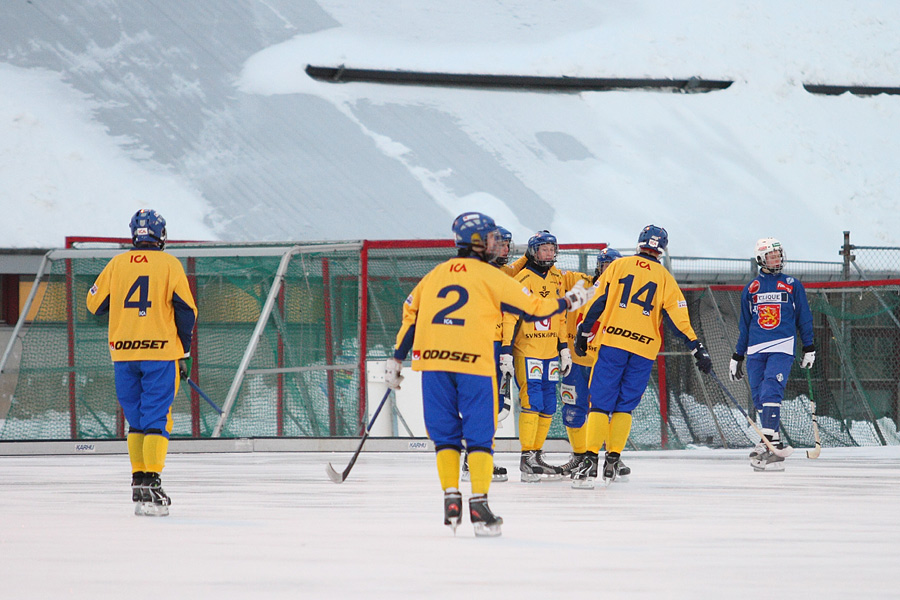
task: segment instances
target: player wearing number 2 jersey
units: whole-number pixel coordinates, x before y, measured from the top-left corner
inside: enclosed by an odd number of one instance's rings
[[[437,266],[417,284],[404,303],[402,324],[397,336],[394,354],[385,364],[385,381],[390,388],[398,389],[402,380],[401,363],[412,350],[412,369],[422,372],[423,414],[428,434],[435,444],[438,473],[445,496],[445,523],[455,531],[461,517],[461,495],[459,491],[460,453],[464,440],[468,451],[472,496],[469,501],[470,517],[477,535],[499,536],[502,520],[491,512],[487,504],[487,494],[492,478],[493,462],[492,453],[497,414],[497,387],[494,348],[495,329],[503,311],[523,315],[528,319],[543,319],[584,304],[589,295],[582,285],[561,298],[555,295],[545,298],[531,294],[520,284],[489,263],[496,255],[501,241],[494,220],[480,213],[463,213],[452,224],[459,255]]]
[[[644,228],[639,236],[636,256],[616,259],[597,281],[597,294],[578,329],[575,346],[577,354],[585,356],[590,337],[599,347],[590,382],[591,410],[588,420],[588,453],[573,480],[573,487],[592,487],[597,467],[597,454],[605,441],[607,449],[602,478],[608,483],[615,479],[620,465],[619,459],[630,432],[633,411],[640,402],[661,344],[660,326],[664,317],[675,333],[690,347],[700,369],[708,373],[712,366],[708,353],[699,341],[690,323],[686,301],[674,278],[658,260],[669,239],[665,229],[651,225]]]
[[[163,251],[166,239],[165,220],[154,210],[140,210],[131,218],[133,249],[113,258],[102,271],[87,295],[87,308],[96,315],[109,314],[108,344],[114,365],[116,394],[129,426],[127,444],[132,470],[132,486],[136,515],[167,516],[170,500],[160,486],[160,473],[164,466],[172,424],[171,407],[178,389],[179,375],[176,362],[188,356],[197,309],[184,271],[179,260]]]

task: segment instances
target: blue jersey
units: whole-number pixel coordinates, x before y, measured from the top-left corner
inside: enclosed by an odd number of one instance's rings
[[[743,355],[770,352],[794,355],[795,337],[798,331],[804,348],[813,344],[813,319],[802,282],[783,273],[775,274],[760,272],[759,276],[748,284],[742,292],[738,342],[735,351],[738,355]]]

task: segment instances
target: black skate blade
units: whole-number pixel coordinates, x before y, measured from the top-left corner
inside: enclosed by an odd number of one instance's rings
[[[341,483],[345,480],[346,476],[342,473],[338,473],[329,462],[326,467],[326,472],[330,480],[337,484]]]

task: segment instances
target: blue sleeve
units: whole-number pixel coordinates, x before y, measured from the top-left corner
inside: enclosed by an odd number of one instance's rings
[[[100,305],[99,305],[94,313],[97,316],[101,316],[107,314],[109,311],[110,296],[108,294]]]
[[[596,299],[586,313],[583,322],[578,327],[583,331],[590,331],[605,309],[608,297],[609,287],[608,283],[602,295],[596,298]]]
[[[739,326],[739,337],[735,349],[735,353],[741,356],[745,356],[746,354],[749,342],[749,329],[751,312],[750,311],[749,283],[741,293]]]
[[[797,328],[800,333],[801,340],[804,347],[813,346],[813,318],[804,287],[800,281],[796,280],[794,295],[795,315]]]
[[[661,309],[661,313],[663,318],[663,321],[668,329],[672,332],[675,337],[686,345],[689,349],[693,350],[697,346],[696,340],[690,340],[687,335],[680,330],[674,323],[665,309]]]
[[[549,317],[566,311],[568,305],[565,299],[560,298],[558,301],[559,305],[556,311],[548,315],[533,315],[524,313],[522,310],[509,304],[503,303],[501,302],[500,308],[501,312],[514,314],[520,316],[523,321],[530,322],[539,321]]]
[[[415,323],[409,327],[404,336],[402,341],[394,352],[394,358],[400,361],[405,360],[413,344],[415,332]]]
[[[176,294],[173,294],[173,300],[174,315],[177,332],[185,353],[190,352],[191,346],[193,329],[196,321],[196,316],[194,310]]]

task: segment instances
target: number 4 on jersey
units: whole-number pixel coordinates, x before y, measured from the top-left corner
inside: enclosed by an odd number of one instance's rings
[[[126,295],[124,306],[126,308],[137,308],[139,316],[147,316],[147,309],[153,305],[149,300],[149,275],[138,276]],[[136,295],[138,300],[133,300]]]

